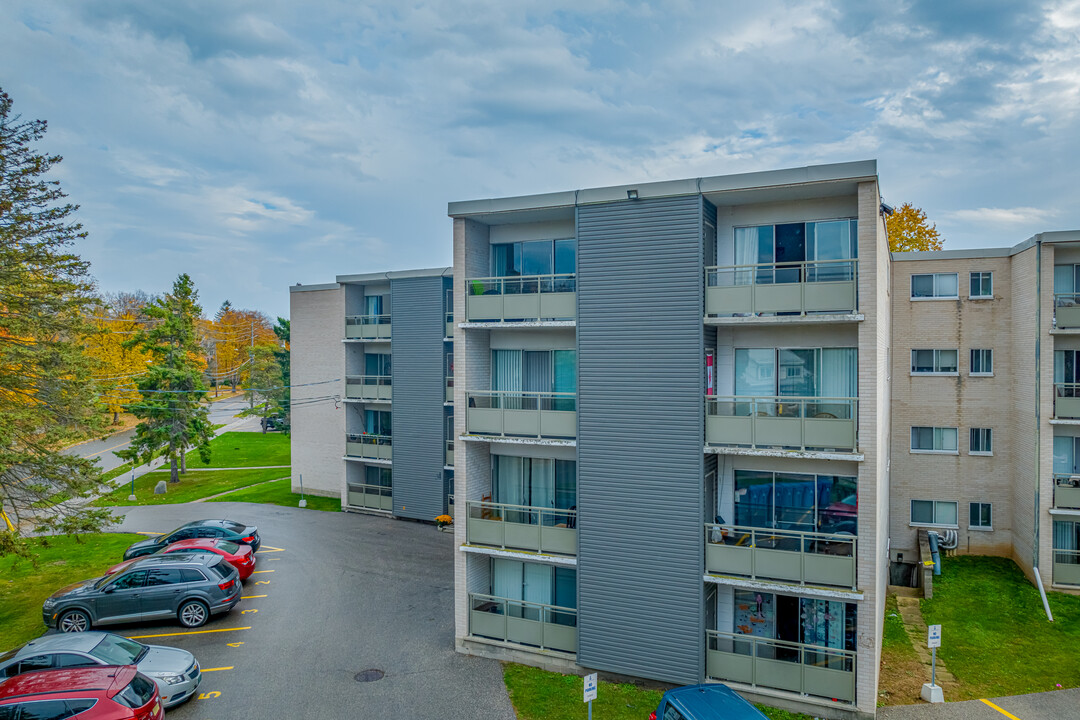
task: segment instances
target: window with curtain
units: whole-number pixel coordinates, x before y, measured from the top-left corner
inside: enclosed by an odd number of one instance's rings
[[[558,606],[572,609],[576,609],[576,570],[501,558],[491,558],[491,595],[512,600]],[[541,617],[536,608],[510,605],[509,610],[511,615],[539,621]],[[542,620],[564,624],[576,624],[572,615],[568,618],[553,614],[544,616]]]
[[[364,482],[369,485],[384,487],[392,487],[392,472],[391,468],[380,467],[368,465],[365,468],[365,475]]]
[[[513,393],[517,392],[540,393],[577,393],[576,350],[529,351],[517,350],[492,350],[492,390]],[[573,411],[576,406],[574,397],[560,397],[543,401],[542,409]],[[525,407],[535,407],[535,401],[527,398],[523,406],[520,398],[507,397],[503,401],[506,409],[521,409]]]
[[[1054,373],[1055,393],[1057,397],[1080,397],[1080,357],[1080,351],[1072,350],[1055,350],[1054,355]]]
[[[374,376],[387,376],[391,375],[391,355],[388,353],[365,353],[365,375]]]
[[[387,411],[365,409],[365,431],[367,434],[391,436],[391,428],[391,412]]]
[[[1080,438],[1068,436],[1053,436],[1053,470],[1055,474],[1067,475],[1080,474],[1080,465],[1076,462],[1080,455],[1077,451],[1077,444],[1080,443]]]
[[[493,499],[496,503],[567,510],[576,506],[576,461],[539,458],[525,458],[502,455],[492,455],[492,477]],[[546,524],[553,525],[567,522],[566,517],[555,513],[540,514],[521,511],[512,518],[508,517],[508,521],[529,524],[535,524],[542,521]]]
[[[914,525],[939,525],[956,526],[958,522],[958,503],[950,501],[916,500],[911,500],[911,507],[910,522]]]
[[[775,472],[739,469],[735,471],[735,524],[752,527],[784,529],[811,532],[857,534],[858,493],[856,477]]]
[[[734,228],[734,265],[739,266],[776,264],[778,267],[740,268],[732,274],[721,273],[717,276],[720,284],[732,283],[736,285],[852,280],[854,267],[849,263],[824,261],[857,259],[857,220],[844,219],[817,222],[793,223]],[[800,266],[792,265],[810,261],[804,274]]]
[[[911,429],[911,450],[917,452],[933,452],[956,453],[958,449],[957,436],[959,431],[954,427],[939,427],[915,426]]]
[[[857,348],[822,348],[800,349],[778,348],[735,348],[735,395],[766,397],[776,396],[799,397],[847,398],[857,397]]]
[[[1080,265],[1067,264],[1065,265],[1055,265],[1054,270],[1054,285],[1053,292],[1056,294],[1071,294],[1075,293],[1080,285],[1077,281],[1077,276],[1080,275]]]
[[[1053,521],[1053,538],[1054,564],[1076,565],[1080,564],[1080,523],[1072,521]]]
[[[389,305],[386,296],[382,295],[368,295],[364,297],[365,307],[365,314],[370,315],[382,315],[388,313],[383,309]]]
[[[539,240],[510,243],[500,243],[491,245],[491,272],[493,277],[507,277],[561,274],[571,274],[576,272],[576,238],[553,240]]]

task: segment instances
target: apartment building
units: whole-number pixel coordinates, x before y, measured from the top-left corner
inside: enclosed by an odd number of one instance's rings
[[[1033,581],[1064,591],[1080,591],[1080,406],[1078,353],[1080,349],[1080,231],[1041,233],[1011,248],[907,253],[893,255],[893,396],[892,489],[890,531],[892,560],[905,564],[917,559],[917,532],[921,527],[956,533],[959,552],[1011,556]]]
[[[565,670],[587,669],[675,683],[721,681],[766,702],[829,717],[872,715],[876,706],[882,617],[888,565],[890,414],[891,273],[875,161],[450,203],[454,241],[455,454],[456,640],[458,651]]]
[[[448,497],[453,491],[453,327],[450,268],[337,276],[336,283],[290,287],[292,346],[292,456],[294,492],[303,478],[304,492],[341,497],[343,509],[430,521],[448,510]]]

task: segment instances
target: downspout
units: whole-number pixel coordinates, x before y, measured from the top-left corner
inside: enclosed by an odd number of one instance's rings
[[[1042,328],[1041,319],[1042,297],[1041,279],[1042,263],[1042,241],[1036,240],[1036,298],[1035,377],[1034,387],[1035,393],[1035,465],[1033,543],[1033,572],[1048,620],[1053,623],[1053,617],[1048,603],[1048,599],[1042,582],[1039,567],[1039,546],[1041,509],[1040,504],[1041,466],[1041,336]]]

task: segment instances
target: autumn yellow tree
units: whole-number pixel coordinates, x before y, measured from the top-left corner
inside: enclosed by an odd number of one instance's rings
[[[247,368],[255,346],[266,345],[277,346],[278,340],[272,324],[266,315],[258,311],[234,308],[227,299],[213,318],[204,325],[204,345],[206,349],[210,376],[216,386],[226,382],[234,387],[247,380]]]
[[[113,414],[112,423],[119,423],[119,413],[124,411],[127,406],[138,401],[140,396],[136,390],[135,379],[146,373],[150,355],[138,347],[125,347],[124,343],[140,329],[146,327],[147,320],[142,311],[149,298],[141,294],[124,293],[104,298],[92,308],[89,322],[94,331],[86,340],[86,352],[96,363],[95,378],[99,383],[101,403]]]
[[[890,251],[903,252],[933,250],[942,250],[944,242],[936,228],[936,224],[929,223],[925,211],[908,203],[904,203],[886,220]]]

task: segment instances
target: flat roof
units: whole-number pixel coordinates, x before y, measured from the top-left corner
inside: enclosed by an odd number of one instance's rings
[[[891,260],[899,262],[929,260],[965,259],[981,258],[1009,257],[1024,251],[1034,246],[1037,242],[1050,243],[1061,243],[1080,242],[1080,230],[1069,230],[1067,231],[1049,231],[1037,234],[1011,247],[995,248],[967,248],[933,251],[890,252]]]
[[[452,276],[453,272],[453,267],[430,268],[358,274],[340,275],[335,278],[338,283],[363,283],[376,281],[423,277]]]
[[[843,163],[827,164],[765,171],[667,181],[650,182],[531,195],[461,201],[448,203],[448,215],[452,217],[484,216],[505,213],[528,213],[541,217],[547,212],[589,204],[627,200],[627,190],[636,190],[639,198],[651,198],[698,194],[717,196],[730,192],[767,191],[786,187],[826,183],[843,183],[849,190],[858,182],[877,179],[877,161],[872,159]],[[763,200],[751,199],[755,203]]]

